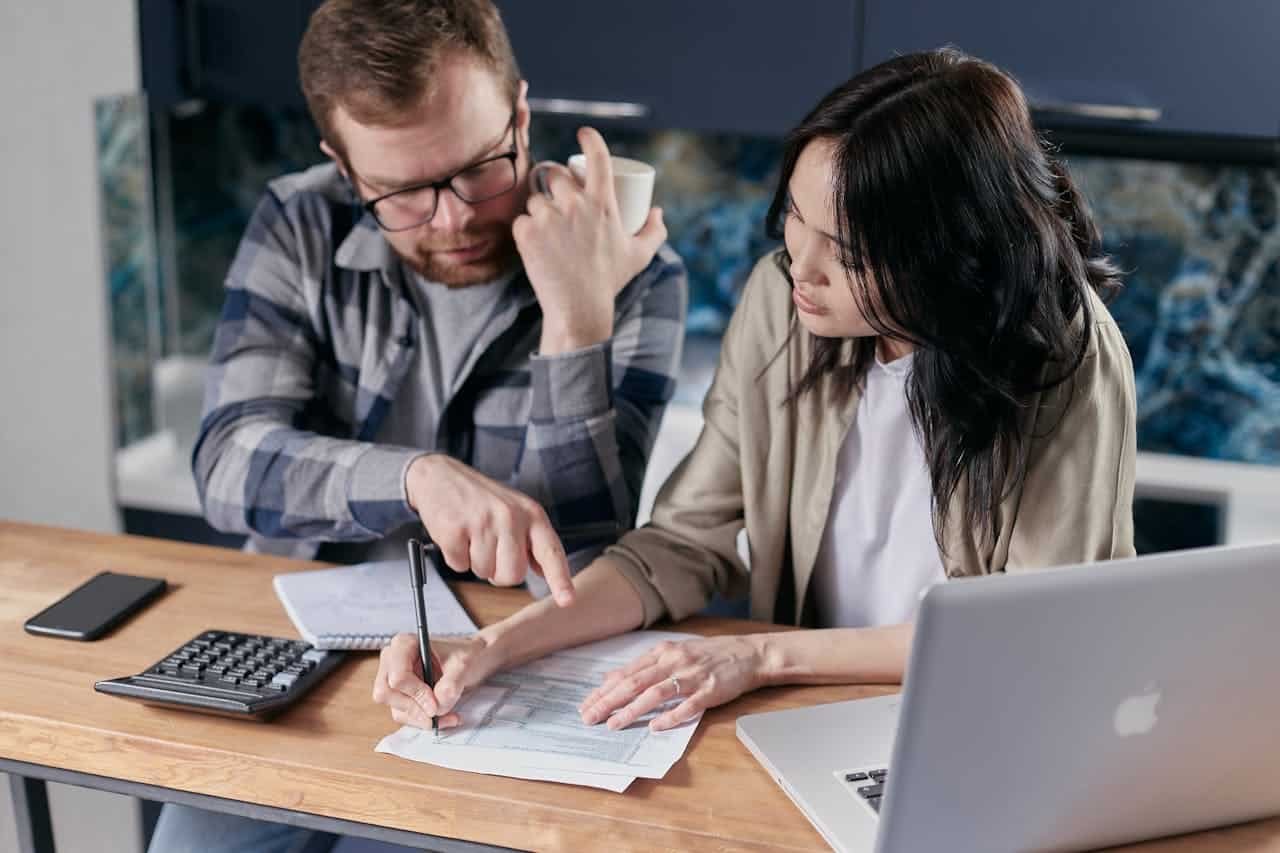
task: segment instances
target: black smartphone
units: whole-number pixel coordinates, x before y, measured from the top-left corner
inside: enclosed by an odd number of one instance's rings
[[[85,641],[97,639],[127,619],[161,594],[167,587],[166,580],[102,571],[44,610],[27,620],[23,627],[30,633]]]

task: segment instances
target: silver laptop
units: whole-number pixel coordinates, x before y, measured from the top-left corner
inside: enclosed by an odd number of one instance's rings
[[[737,735],[836,850],[893,853],[939,850],[1042,851],[1086,849],[1223,825],[1280,814],[1280,543],[1267,545],[1206,548],[1048,571],[947,582],[931,589],[922,602],[903,694],[740,717]]]

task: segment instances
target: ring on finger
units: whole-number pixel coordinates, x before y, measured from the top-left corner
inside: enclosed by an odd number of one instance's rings
[[[681,689],[679,681],[675,676],[668,678],[672,685],[674,691],[673,696],[677,697],[681,695]]]

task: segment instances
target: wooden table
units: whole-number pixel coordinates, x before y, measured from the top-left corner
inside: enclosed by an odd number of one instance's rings
[[[638,780],[622,795],[585,788],[458,772],[374,753],[373,745],[397,726],[369,697],[377,656],[356,654],[295,707],[267,725],[154,708],[94,692],[94,680],[139,672],[204,628],[292,636],[296,634],[270,588],[273,573],[308,568],[314,564],[157,540],[0,522],[0,769],[9,772],[16,807],[36,806],[34,824],[18,816],[28,850],[42,837],[43,780],[61,781],[163,801],[171,801],[433,849],[630,850],[825,850],[821,837],[737,740],[733,722],[741,714],[881,694],[885,688],[813,687],[764,690],[707,713],[685,755],[662,780]],[[164,597],[103,640],[81,643],[26,635],[22,621],[102,569],[164,577],[172,586]],[[1145,851],[1280,851],[1279,819],[1132,848]],[[459,582],[453,586],[467,610],[480,625],[499,619],[527,600],[523,592]],[[760,624],[698,617],[680,627],[703,635],[761,629]]]

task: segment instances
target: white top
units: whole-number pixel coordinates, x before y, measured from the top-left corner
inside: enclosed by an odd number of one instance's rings
[[[932,525],[930,479],[919,438],[909,418],[905,389],[914,356],[908,355],[885,365],[877,359],[869,368],[856,416],[842,445],[828,518],[810,584],[819,627],[859,627],[895,624],[913,620],[922,595],[929,586],[946,579]]]

